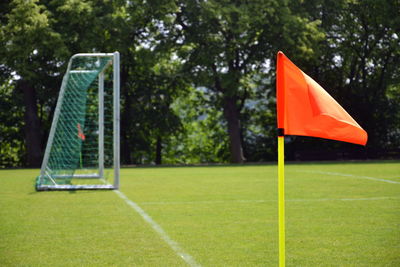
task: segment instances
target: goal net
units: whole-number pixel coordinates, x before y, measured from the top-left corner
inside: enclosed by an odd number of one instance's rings
[[[36,187],[37,191],[53,190],[104,189],[117,189],[119,185],[119,52],[111,53],[79,54],[72,56],[68,64],[68,68],[62,83],[40,173],[36,180]]]

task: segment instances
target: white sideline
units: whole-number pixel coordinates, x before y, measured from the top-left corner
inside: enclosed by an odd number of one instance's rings
[[[196,262],[191,255],[187,254],[181,247],[177,242],[170,238],[166,232],[162,229],[160,225],[153,220],[139,205],[132,201],[121,192],[118,190],[114,190],[115,193],[122,199],[140,215],[159,235],[174,251],[177,255],[181,257],[189,266],[194,267],[200,267],[201,265]]]
[[[176,201],[166,202],[168,201],[162,202],[163,201],[155,202],[143,202],[139,204],[143,205],[177,205],[200,204],[213,204],[236,203],[258,203],[277,202],[277,200],[212,200],[210,201]],[[366,201],[381,200],[396,199],[400,199],[400,197],[394,196],[393,197],[387,196],[382,197],[378,197],[360,198],[327,198],[305,199],[286,199],[286,202],[314,202],[335,201]]]
[[[353,178],[365,179],[383,182],[395,184],[400,184],[400,182],[396,181],[378,178],[374,177],[366,176],[362,176],[349,174],[343,173],[333,172],[315,171],[297,171],[295,172],[309,173],[322,174],[334,176],[352,177]]]

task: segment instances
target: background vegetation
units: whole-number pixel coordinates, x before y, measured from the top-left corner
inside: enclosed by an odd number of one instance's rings
[[[121,159],[124,164],[222,162],[266,161],[275,159],[275,54],[281,49],[300,67],[323,86],[368,131],[369,139],[366,148],[337,142],[292,137],[287,139],[287,158],[292,159],[316,159],[399,157],[400,137],[400,30],[399,1],[389,0],[315,0],[311,1],[263,0],[244,1],[224,0],[131,0],[3,0],[0,7],[0,167],[24,166],[35,167],[40,166],[63,74],[70,56],[79,52],[106,52],[119,51],[121,55],[121,117]]]

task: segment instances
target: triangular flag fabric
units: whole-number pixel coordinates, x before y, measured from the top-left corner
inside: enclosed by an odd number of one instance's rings
[[[320,85],[302,71],[286,57],[280,50],[277,55],[277,106],[278,128],[284,129],[284,135],[296,135],[316,137],[341,141],[364,145],[366,144],[368,137],[366,132]]]

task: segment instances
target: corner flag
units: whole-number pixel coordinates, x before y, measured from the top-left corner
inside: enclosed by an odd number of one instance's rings
[[[295,135],[316,137],[353,143],[362,145],[366,145],[368,135],[353,118],[315,81],[303,72],[294,64],[280,51],[277,55],[276,85],[277,93],[277,113],[278,135],[278,194],[279,240],[279,267],[285,267],[285,210],[284,177],[284,135]]]
[[[284,135],[297,135],[317,137],[365,145],[367,141],[367,134],[353,118],[315,81],[302,71],[285,56],[282,52],[278,52],[277,59],[277,106],[278,128],[284,129]]]

